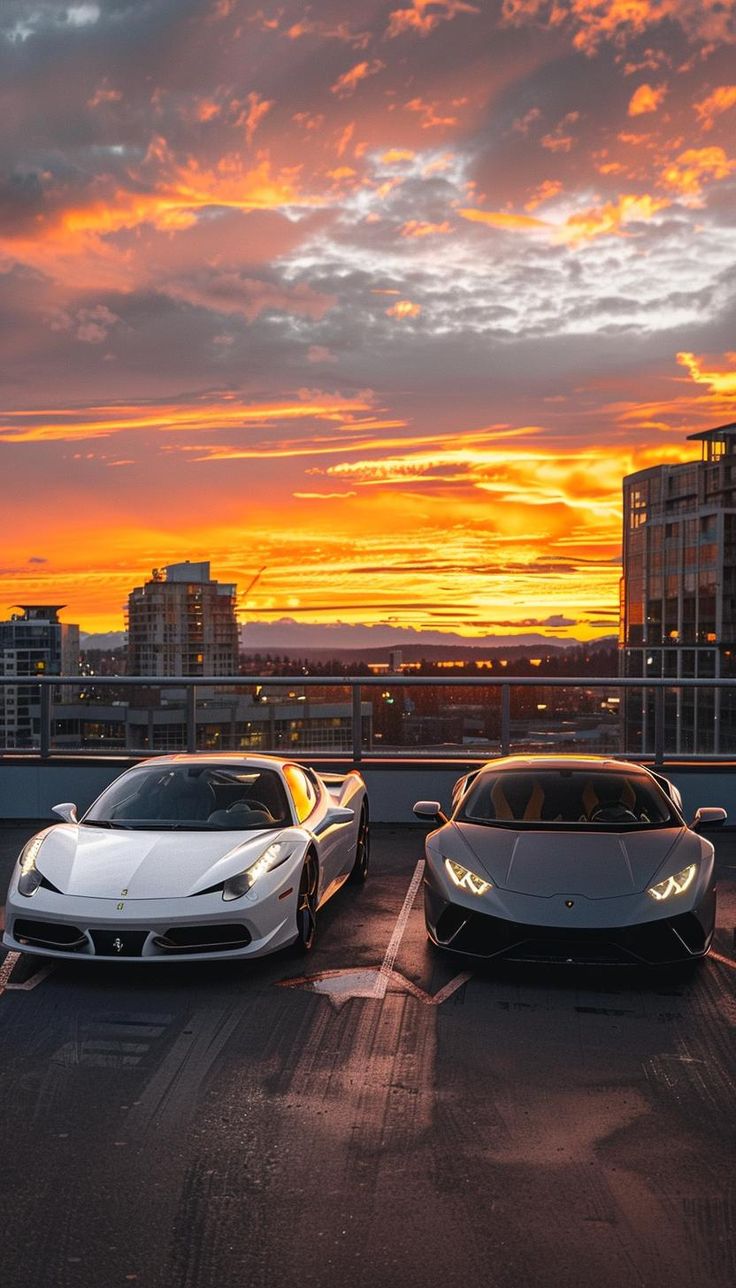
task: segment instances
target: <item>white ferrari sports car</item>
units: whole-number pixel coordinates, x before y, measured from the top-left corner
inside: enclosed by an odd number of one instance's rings
[[[27,842],[15,867],[8,894],[3,945],[22,952],[67,959],[159,961],[256,957],[291,944],[306,952],[314,943],[317,911],[346,881],[365,881],[369,857],[368,802],[360,774],[320,775],[303,766],[274,757],[230,754],[157,757],[128,770],[104,790],[79,821],[73,804],[56,805],[55,813],[65,820],[41,831]]]
[[[446,818],[437,801],[417,802],[416,816],[441,823],[426,839],[425,910],[428,937],[437,946],[474,957],[567,963],[664,965],[694,961],[708,954],[715,926],[714,846],[699,833],[702,827],[724,823],[725,809],[700,808],[689,825],[684,821],[681,794],[667,779],[640,766],[599,757],[539,755],[498,758],[460,780],[454,788],[452,818]]]

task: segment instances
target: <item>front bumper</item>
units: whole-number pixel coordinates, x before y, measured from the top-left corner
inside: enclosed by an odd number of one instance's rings
[[[9,898],[6,908],[6,926],[2,942],[7,949],[56,959],[118,962],[185,961],[256,957],[293,943],[296,937],[296,892],[290,889],[288,897],[279,899],[278,893],[257,902],[247,896],[224,906],[219,893],[174,900],[128,900],[122,910],[112,899],[71,898],[41,889],[31,899]]]
[[[695,960],[706,955],[711,945],[715,922],[716,894],[714,885],[708,889],[698,905],[687,911],[667,917],[612,926],[575,926],[535,924],[495,915],[454,902],[428,880],[425,884],[425,915],[428,935],[435,944],[456,953],[477,958],[501,958],[514,961],[591,965],[672,965]]]

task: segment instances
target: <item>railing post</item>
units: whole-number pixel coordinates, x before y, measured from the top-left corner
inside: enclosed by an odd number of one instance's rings
[[[196,687],[192,684],[188,684],[186,691],[186,733],[187,753],[196,753],[197,745],[196,718]]]
[[[51,700],[52,692],[50,684],[40,684],[40,756],[45,759],[49,757],[51,748]]]
[[[658,686],[654,691],[654,762],[656,766],[662,766],[664,762],[665,724],[665,687]]]
[[[501,755],[505,756],[509,755],[510,749],[510,702],[511,692],[509,683],[504,683],[501,689]]]
[[[362,715],[361,686],[358,681],[354,681],[352,687],[352,746],[353,764],[361,763],[363,754],[362,741]]]

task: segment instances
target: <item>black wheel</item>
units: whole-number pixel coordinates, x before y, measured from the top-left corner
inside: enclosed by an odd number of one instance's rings
[[[361,811],[356,848],[355,860],[349,876],[349,881],[354,884],[361,884],[366,881],[369,867],[370,847],[370,833],[367,806],[363,804]]]
[[[318,865],[315,855],[311,853],[307,855],[301,875],[296,913],[297,935],[295,946],[298,953],[303,954],[308,953],[313,948],[316,935],[316,923],[318,888]]]

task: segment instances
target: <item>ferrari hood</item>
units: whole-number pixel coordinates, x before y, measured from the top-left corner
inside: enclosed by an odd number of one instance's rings
[[[36,861],[38,869],[61,893],[83,897],[119,899],[152,899],[185,897],[216,884],[240,871],[256,858],[267,842],[284,829],[264,829],[257,831],[188,832],[180,831],[107,830],[63,823],[51,829],[43,842]]]
[[[695,857],[688,844],[688,833],[683,827],[629,832],[596,832],[585,830],[573,832],[531,831],[463,824],[458,829],[466,845],[497,886],[514,892],[545,897],[560,894],[577,894],[591,899],[619,897],[643,891],[677,845],[683,849],[683,866]]]

